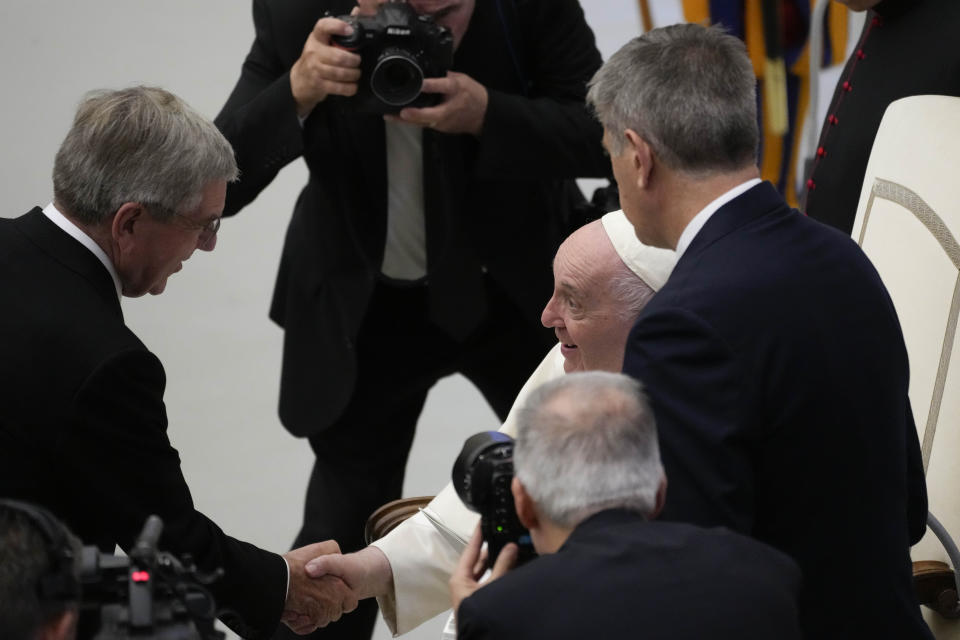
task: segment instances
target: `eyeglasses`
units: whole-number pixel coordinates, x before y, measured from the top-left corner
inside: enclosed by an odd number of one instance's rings
[[[182,219],[187,222],[189,227],[195,230],[200,229],[200,239],[205,242],[208,241],[216,235],[220,227],[221,222],[221,218],[217,217],[204,224],[202,224],[183,214],[178,213],[174,213],[174,216]]]

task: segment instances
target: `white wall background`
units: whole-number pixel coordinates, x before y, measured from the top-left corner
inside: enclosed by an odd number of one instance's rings
[[[165,364],[168,380],[166,399],[172,441],[181,453],[184,470],[198,507],[231,534],[278,552],[287,549],[299,526],[303,494],[312,461],[308,446],[285,433],[276,416],[282,334],[266,317],[283,235],[295,198],[307,175],[302,162],[295,162],[240,216],[224,222],[215,253],[197,252],[183,271],[172,278],[164,296],[124,301],[126,321]],[[212,119],[233,86],[253,37],[249,0],[4,0],[0,5],[0,85],[5,89],[0,124],[0,190],[6,207],[0,214],[11,218],[52,200],[51,162],[82,94],[89,89],[143,83],[167,87]],[[497,427],[495,417],[466,379],[456,376],[442,381],[431,393],[414,443],[404,495],[432,495],[445,483],[463,438],[479,430]],[[595,34],[605,58],[641,29],[634,0],[582,0]],[[662,26],[680,19],[679,1],[652,0],[655,23]],[[436,639],[443,622],[441,618],[406,636],[412,639]],[[378,622],[377,640],[390,637],[384,625]],[[836,76],[823,80],[828,99]]]

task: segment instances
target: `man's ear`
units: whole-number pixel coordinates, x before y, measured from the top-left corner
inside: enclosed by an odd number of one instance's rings
[[[661,481],[657,489],[655,506],[653,510],[649,515],[649,519],[653,520],[659,515],[663,508],[665,503],[667,488],[667,479],[665,474],[661,474]]]
[[[648,187],[653,173],[653,168],[655,157],[653,150],[649,143],[635,131],[628,128],[624,133],[626,149],[625,150],[632,164],[637,185],[640,188]]]
[[[126,253],[133,245],[138,238],[137,233],[143,233],[143,220],[148,214],[144,207],[138,203],[128,202],[121,205],[113,217],[111,224],[111,235],[113,242],[121,253]]]
[[[529,530],[535,529],[538,525],[539,521],[533,501],[518,478],[514,475],[511,486],[511,490],[514,498],[516,512],[519,520],[522,525]]]

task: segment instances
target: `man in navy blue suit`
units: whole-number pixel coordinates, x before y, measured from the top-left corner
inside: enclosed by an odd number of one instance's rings
[[[644,382],[659,426],[663,462],[670,484],[662,519],[731,527],[787,552],[805,574],[800,609],[802,631],[810,638],[930,638],[912,590],[909,549],[924,533],[927,504],[919,447],[908,396],[907,353],[894,307],[874,267],[850,238],[789,208],[770,183],[760,183],[756,164],[757,132],[754,74],[742,43],[720,30],[693,25],[678,25],[647,33],[622,47],[594,77],[588,97],[602,124],[624,210],[643,243],[677,250],[679,261],[666,285],[645,308],[628,340],[624,371]]]

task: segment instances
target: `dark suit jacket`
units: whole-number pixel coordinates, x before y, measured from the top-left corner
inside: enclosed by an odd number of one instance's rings
[[[643,311],[628,340],[624,370],[644,383],[655,413],[669,488],[662,518],[708,526],[721,525],[755,537],[793,556],[805,574],[800,613],[807,638],[928,637],[911,586],[909,548],[925,530],[926,496],[918,440],[908,399],[908,358],[894,307],[874,267],[850,238],[789,208],[769,183],[761,183],[716,211],[681,257],[668,282]]]
[[[481,137],[424,133],[424,176],[427,217],[442,222],[427,229],[430,283],[447,279],[445,305],[466,318],[482,318],[485,302],[477,296],[481,264],[526,314],[516,321],[539,325],[539,313],[552,288],[550,261],[566,230],[559,218],[574,186],[569,178],[610,173],[600,145],[602,130],[584,107],[585,85],[602,61],[577,0],[485,0],[477,3],[467,32],[456,53],[453,69],[468,74],[489,89],[489,105]],[[301,128],[295,112],[288,74],[315,22],[327,11],[334,15],[348,14],[355,0],[253,0],[256,37],[237,84],[216,122],[235,148],[242,178],[228,187],[225,215],[234,214],[256,197],[285,165],[302,155],[311,175],[299,198],[287,234],[270,316],[286,329],[279,415],[289,431],[300,436],[312,434],[337,419],[350,396],[357,372],[353,344],[382,262],[387,207],[383,117],[356,113],[349,102],[332,98],[318,105]]]
[[[677,523],[646,522],[640,514],[613,510],[599,513],[579,525],[557,553],[542,556],[482,588],[462,602],[457,614],[459,640],[564,640],[631,638],[682,640],[709,638],[747,640],[800,639],[797,617],[797,596],[800,586],[800,571],[789,557],[765,545],[721,528],[705,529]]]
[[[189,553],[207,571],[221,566],[227,574],[211,588],[219,607],[241,613],[242,620],[231,614],[222,617],[243,635],[266,637],[277,627],[285,600],[286,570],[282,558],[225,535],[213,522],[195,510],[179,465],[179,456],[167,438],[163,395],[166,377],[160,362],[125,325],[113,281],[95,255],[45,217],[39,208],[15,219],[0,219],[0,382],[0,495],[40,504],[54,511],[86,544],[95,544],[112,553],[115,543],[128,551],[149,514],[159,514],[165,525],[159,548],[179,554]]]

